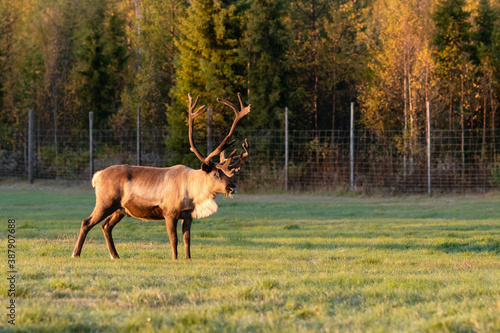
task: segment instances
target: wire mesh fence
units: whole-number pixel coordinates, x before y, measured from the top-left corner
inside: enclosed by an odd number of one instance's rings
[[[281,130],[269,130],[249,131],[240,130],[237,134],[238,139],[248,138],[251,148],[250,156],[242,167],[236,181],[245,189],[255,191],[264,190],[279,191],[285,189],[285,168],[288,168],[288,189],[295,191],[334,191],[351,189],[350,145],[351,139],[349,131],[289,131],[289,165],[285,166],[285,132]],[[369,192],[379,191],[423,193],[428,191],[427,144],[424,132],[405,136],[400,132],[381,132],[357,130],[354,137],[354,190]],[[500,138],[481,131],[455,131],[433,130],[431,137],[431,182],[433,191],[448,192],[482,192],[497,188],[500,183],[500,167],[497,161],[497,148]],[[55,136],[52,130],[37,130],[35,134],[35,179],[90,180],[89,130],[73,131],[60,130]],[[95,171],[114,164],[137,164],[136,131],[120,132],[94,130],[93,134]],[[17,143],[9,145],[9,149],[0,149],[0,178],[26,178],[28,173],[27,133],[19,133],[10,140]],[[142,129],[141,134],[141,165],[164,167],[172,160],[173,153],[165,143],[169,132]],[[213,140],[215,145],[221,140],[215,136]]]

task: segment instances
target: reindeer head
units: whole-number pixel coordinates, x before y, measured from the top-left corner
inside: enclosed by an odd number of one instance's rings
[[[228,142],[233,134],[237,124],[241,119],[249,113],[251,109],[251,105],[245,106],[239,93],[238,97],[240,104],[240,110],[232,103],[223,99],[218,98],[216,99],[233,109],[236,115],[228,135],[224,139],[215,150],[206,157],[201,154],[194,141],[193,134],[194,119],[206,111],[206,105],[200,107],[194,112],[199,100],[200,96],[197,97],[193,104],[192,94],[188,94],[189,104],[189,132],[190,150],[199,158],[202,163],[201,169],[207,174],[210,187],[217,193],[222,193],[231,194],[236,193],[236,187],[230,178],[234,176],[234,174],[240,170],[240,164],[243,159],[249,155],[249,146],[247,138],[242,145],[243,151],[238,155],[236,155],[237,151],[235,148],[226,159],[225,155],[225,151],[236,142],[235,140]],[[220,158],[218,163],[211,161],[217,154]]]

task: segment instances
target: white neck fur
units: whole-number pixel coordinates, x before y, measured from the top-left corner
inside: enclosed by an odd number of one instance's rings
[[[216,197],[210,197],[205,200],[199,203],[195,203],[195,207],[192,213],[192,218],[202,218],[207,217],[217,212],[218,208],[218,206],[214,199]]]

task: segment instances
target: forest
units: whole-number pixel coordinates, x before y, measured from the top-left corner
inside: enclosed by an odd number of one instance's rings
[[[232,114],[215,99],[219,97],[236,101],[238,91],[252,107],[252,115],[240,125],[251,130],[283,128],[285,106],[290,110],[290,129],[295,130],[345,130],[349,128],[349,104],[356,103],[356,126],[386,136],[414,138],[425,131],[426,103],[432,103],[432,128],[445,130],[482,133],[484,143],[495,135],[500,119],[496,113],[500,88],[500,1],[494,0],[183,0],[0,0],[0,150],[13,150],[25,144],[28,110],[34,110],[37,131],[47,133],[57,142],[58,133],[71,129],[80,130],[88,128],[88,111],[94,111],[95,128],[110,130],[117,134],[134,130],[139,106],[142,127],[169,134],[164,138],[172,151],[187,146],[187,94],[200,95],[202,103],[214,109],[214,127],[216,132],[230,125]],[[202,132],[207,123],[201,119],[195,126]],[[174,159],[182,160],[182,153]]]

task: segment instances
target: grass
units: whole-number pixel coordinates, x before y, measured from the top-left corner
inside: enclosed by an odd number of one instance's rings
[[[110,260],[100,227],[91,230],[80,259],[70,259],[81,221],[90,214],[94,203],[93,192],[76,187],[63,188],[55,185],[16,186],[0,185],[0,209],[5,226],[0,234],[0,241],[6,254],[6,219],[16,218],[16,258],[19,272],[16,285],[17,325],[7,324],[3,310],[0,331],[51,332],[83,332],[244,331],[285,332],[322,331],[384,332],[393,331],[416,332],[500,332],[500,197],[451,197],[351,198],[277,195],[273,196],[240,195],[233,199],[218,198],[219,212],[211,217],[195,221],[192,228],[192,260],[172,261],[164,222],[143,222],[130,218],[125,219],[115,228],[114,237],[121,260]],[[7,280],[0,282],[1,309],[5,309],[9,301]],[[1,270],[7,271],[5,255]],[[183,257],[182,242],[179,255]]]

